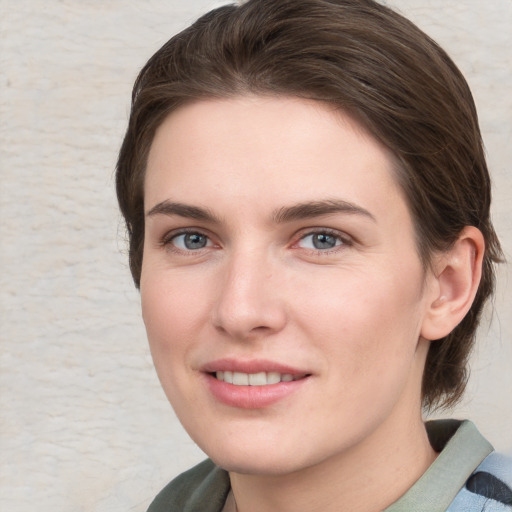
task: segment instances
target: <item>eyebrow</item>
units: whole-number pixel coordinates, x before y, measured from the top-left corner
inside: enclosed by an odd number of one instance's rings
[[[195,220],[206,221],[213,223],[219,223],[219,219],[209,209],[166,200],[164,200],[150,209],[146,215],[149,217],[160,214],[169,216],[176,215],[186,218],[190,218]]]
[[[313,201],[301,203],[286,207],[282,207],[274,211],[271,217],[274,223],[279,224],[288,222],[338,213],[364,216],[376,222],[375,217],[367,210],[353,203],[338,199],[329,199],[327,200]],[[177,202],[173,202],[168,200],[164,200],[150,209],[146,215],[149,217],[160,214],[170,216],[175,215],[196,220],[204,221],[212,223],[220,223],[220,220],[210,209]]]
[[[354,215],[361,215],[370,219],[376,222],[376,218],[367,210],[353,203],[347,201],[336,199],[328,199],[330,200],[313,201],[304,203],[300,203],[289,207],[283,207],[274,212],[273,217],[274,222],[279,223],[283,223],[337,213],[342,213]]]

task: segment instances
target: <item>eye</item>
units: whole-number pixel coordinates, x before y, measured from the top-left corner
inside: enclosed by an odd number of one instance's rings
[[[342,245],[346,242],[338,235],[327,232],[322,232],[310,233],[302,237],[299,241],[297,245],[302,248],[306,249],[319,250],[330,250]]]
[[[211,240],[205,235],[200,233],[194,232],[186,232],[188,233],[183,233],[173,236],[168,242],[178,249],[185,251],[192,251],[202,249],[212,245]]]

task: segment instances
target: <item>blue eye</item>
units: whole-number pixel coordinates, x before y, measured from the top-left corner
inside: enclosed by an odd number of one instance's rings
[[[317,250],[327,250],[332,249],[343,244],[343,242],[340,237],[326,232],[318,232],[309,234],[301,238],[298,245],[303,248]]]
[[[175,236],[171,239],[171,243],[177,248],[182,250],[189,251],[198,250],[212,245],[211,242],[207,236],[200,233],[191,232],[189,233],[183,233]]]

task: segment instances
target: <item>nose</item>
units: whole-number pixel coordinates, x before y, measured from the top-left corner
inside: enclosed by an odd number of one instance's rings
[[[260,255],[255,254],[249,255],[240,254],[230,259],[222,275],[212,319],[214,325],[217,330],[235,339],[244,340],[253,337],[259,337],[276,333],[283,329],[287,321],[286,307],[277,266]]]

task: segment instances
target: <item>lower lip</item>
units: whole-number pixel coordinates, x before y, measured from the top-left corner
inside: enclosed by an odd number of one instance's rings
[[[204,374],[206,377],[206,382],[209,389],[213,396],[219,401],[229,406],[245,409],[258,409],[270,406],[288,397],[305,384],[309,377],[302,378],[291,382],[283,382],[262,386],[242,386],[230,384],[217,379],[209,374]]]

